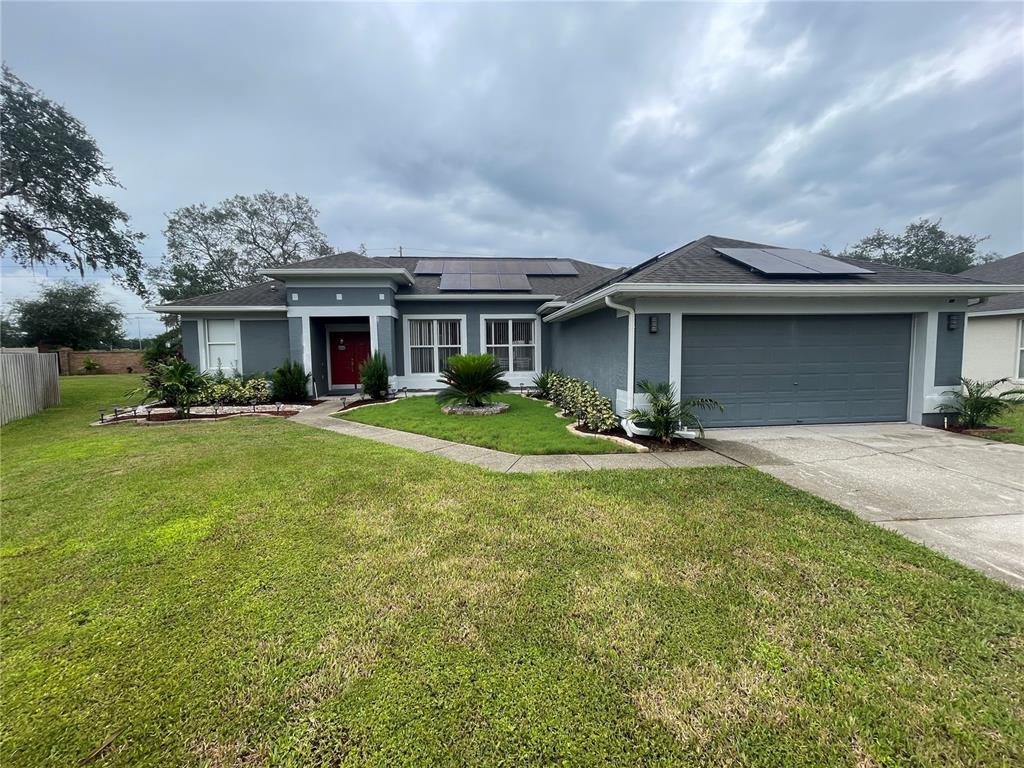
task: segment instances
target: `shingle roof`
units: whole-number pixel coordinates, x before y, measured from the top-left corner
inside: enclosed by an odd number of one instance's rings
[[[720,255],[714,247],[757,248],[778,248],[778,246],[713,236],[703,237],[635,268],[617,279],[626,282],[653,283],[716,283],[788,285],[807,284],[808,279],[766,277]],[[844,259],[846,262],[872,270],[876,274],[828,278],[829,284],[915,284],[966,284],[984,282],[966,277],[926,271],[905,269],[874,262]]]
[[[371,269],[379,266],[374,259],[352,252],[341,252],[318,258],[281,265],[273,268],[287,270],[318,269],[341,269],[364,268]]]
[[[271,280],[253,285],[221,292],[168,302],[165,306],[261,306],[272,307],[279,306],[285,309],[286,305],[284,283],[277,280]]]
[[[1024,250],[1022,252],[991,262],[973,267],[961,273],[962,276],[993,282],[1019,285],[1024,284]],[[1020,310],[1024,313],[1024,294],[1010,294],[1008,295],[992,297],[983,303],[975,307],[974,312],[987,312]]]
[[[558,259],[550,258],[542,260],[568,262],[574,265],[578,272],[576,276],[532,275],[528,277],[531,287],[530,295],[560,295],[575,290],[580,286],[599,281],[615,271],[610,268],[596,265],[574,259]],[[440,275],[415,275],[416,263],[422,259],[418,257],[395,257],[374,257],[373,261],[380,265],[408,270],[414,276],[414,285],[409,289],[403,289],[398,295],[420,295],[443,294],[439,289]],[[458,261],[487,261],[487,258],[460,257]],[[446,261],[455,259],[446,256]]]

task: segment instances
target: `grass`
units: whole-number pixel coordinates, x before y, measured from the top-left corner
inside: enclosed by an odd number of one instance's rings
[[[996,426],[1007,427],[1011,428],[1015,431],[1008,433],[985,433],[984,438],[1003,442],[1014,443],[1020,445],[1024,445],[1024,404],[1011,405],[1006,412],[997,422]]]
[[[2,623],[0,765],[73,766],[101,749],[92,766],[688,764],[799,765],[1021,765],[1024,759],[1024,596],[750,468],[505,475],[266,417],[176,426],[88,428],[98,406],[120,401],[130,377],[95,376],[63,380],[63,405],[3,428]]]
[[[573,421],[555,416],[556,410],[540,401],[516,395],[503,395],[493,399],[510,405],[510,409],[502,414],[487,417],[446,415],[432,396],[417,396],[378,406],[369,406],[344,412],[337,416],[348,420],[405,431],[516,454],[591,454],[631,452],[630,448],[609,440],[572,434],[565,427]]]

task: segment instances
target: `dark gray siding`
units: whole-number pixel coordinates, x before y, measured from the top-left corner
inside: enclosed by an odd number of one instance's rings
[[[383,353],[387,361],[389,372],[392,376],[396,374],[395,334],[395,319],[388,316],[378,316],[377,322],[378,349]]]
[[[199,345],[198,320],[186,320],[182,319],[180,323],[182,342],[182,352],[186,361],[197,368],[200,368],[200,350]]]
[[[244,374],[266,373],[279,366],[289,358],[289,324],[287,318],[268,320],[240,320],[241,356]]]
[[[617,389],[626,389],[627,373],[628,320],[625,316],[616,318],[616,310],[606,309],[592,312],[576,318],[547,324],[550,328],[551,367],[562,371],[568,375],[591,382],[604,395],[615,401]]]
[[[670,315],[666,313],[652,315],[638,313],[636,317],[635,338],[635,380],[636,384],[645,379],[655,383],[665,382],[669,381],[670,335]],[[656,333],[650,333],[650,321],[652,317],[656,318],[657,326]]]
[[[911,315],[843,315],[797,316],[773,315],[769,316],[683,316],[682,321],[682,396],[710,396],[725,405],[725,412],[701,412],[701,418],[707,426],[749,426],[779,424],[902,421],[907,417]]]
[[[316,386],[316,392],[320,395],[327,394],[328,388],[326,349],[326,332],[323,318],[312,318],[310,322],[310,333],[312,376]]]
[[[304,318],[293,317],[288,319],[289,356],[292,361],[303,362],[302,325],[305,322]]]
[[[288,306],[320,306],[324,307],[337,306],[358,307],[365,306],[392,306],[394,293],[392,287],[362,286],[339,287],[322,286],[318,287],[287,287],[285,293]],[[342,300],[337,299],[338,294],[342,294]]]
[[[938,314],[938,328],[934,385],[939,386],[951,386],[959,383],[962,368],[964,331],[964,313],[960,312],[949,313],[944,312]],[[956,328],[950,331],[948,327],[950,317],[955,317]]]

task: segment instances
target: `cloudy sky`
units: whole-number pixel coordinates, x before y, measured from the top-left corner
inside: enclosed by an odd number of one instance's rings
[[[529,4],[23,3],[3,2],[2,57],[16,73],[84,121],[124,186],[113,195],[147,236],[146,261],[160,260],[165,213],[184,205],[267,189],[308,195],[321,212],[321,227],[339,250],[366,244],[378,256],[401,244],[412,255],[438,251],[530,256],[571,256],[606,264],[629,264],[711,232],[805,248],[848,245],[877,227],[898,229],[919,216],[941,217],[953,231],[992,235],[985,247],[1007,255],[1024,249],[1024,5],[1013,3]],[[3,263],[3,300],[34,292],[39,281],[64,276],[59,272],[30,274]],[[129,312],[140,312],[140,301],[110,287]],[[142,332],[160,330],[150,318]]]

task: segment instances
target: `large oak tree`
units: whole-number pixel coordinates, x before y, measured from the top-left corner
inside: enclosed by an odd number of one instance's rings
[[[115,281],[142,295],[142,256],[137,245],[145,236],[131,229],[126,213],[96,190],[103,186],[120,186],[96,144],[81,123],[61,106],[53,103],[3,66],[0,84],[0,141],[3,145],[0,160],[0,251],[15,262],[27,266],[34,264],[60,265],[84,275],[86,267],[109,271]]]
[[[306,197],[265,191],[251,196],[237,195],[212,206],[201,204],[180,208],[169,214],[165,233],[167,249],[160,266],[150,272],[150,277],[161,299],[166,302],[242,287],[266,279],[258,274],[259,270],[331,254],[332,249],[317,224],[318,212]]]
[[[908,225],[902,233],[889,233],[879,229],[837,254],[837,258],[849,258],[875,262],[906,268],[957,274],[981,262],[990,261],[995,258],[994,254],[980,254],[977,247],[989,237],[985,236],[953,234],[943,230],[940,220],[921,219]],[[822,253],[830,255],[829,249],[823,248]]]

